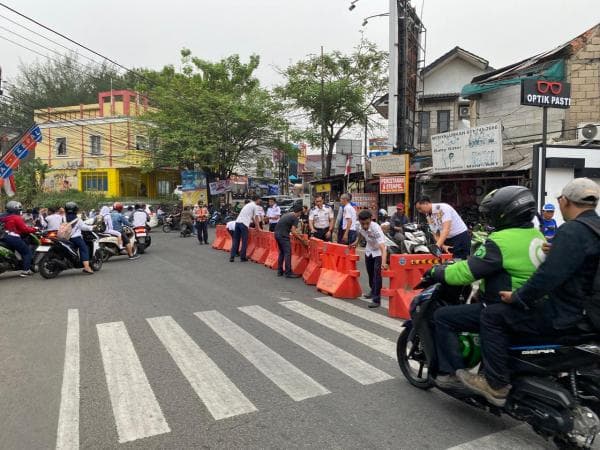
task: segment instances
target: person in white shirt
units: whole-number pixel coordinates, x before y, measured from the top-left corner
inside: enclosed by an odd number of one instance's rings
[[[57,212],[56,208],[50,207],[48,209],[48,214],[44,220],[46,224],[46,231],[57,231],[62,223],[65,221],[65,217]]]
[[[379,224],[372,220],[372,213],[368,210],[362,210],[358,216],[360,223],[357,239],[350,245],[355,248],[362,237],[366,241],[365,256],[365,261],[369,279],[369,284],[371,292],[364,297],[369,298],[373,301],[369,304],[369,308],[375,308],[380,306],[381,300],[382,275],[381,273],[382,269],[387,270],[388,266],[387,261],[387,248],[385,244],[385,236]]]
[[[266,216],[268,220],[269,228],[269,232],[274,232],[276,226],[281,216],[281,211],[275,200],[276,199],[271,198],[267,201],[269,202],[269,206],[267,210]]]
[[[144,205],[139,204],[135,204],[135,212],[133,213],[132,220],[132,225],[134,228],[137,227],[146,226],[146,224],[148,220],[148,216],[145,210]]]
[[[325,241],[330,241],[334,226],[334,214],[332,209],[328,205],[324,205],[323,196],[315,196],[315,207],[310,210],[309,217],[309,227],[312,235],[316,238]]]
[[[234,235],[236,222],[237,221],[233,220],[228,222],[227,222],[226,226],[227,230],[232,238],[232,240]]]
[[[245,205],[240,212],[236,220],[235,230],[233,236],[230,257],[229,261],[233,263],[238,253],[242,262],[248,261],[246,254],[248,239],[248,232],[250,224],[254,223],[257,229],[260,230],[260,217],[265,214],[263,208],[260,206],[261,202],[261,197],[254,195],[251,202]],[[241,250],[239,247],[241,242]]]
[[[353,206],[350,203],[350,196],[347,194],[343,194],[340,198],[341,205],[340,206],[338,230],[338,243],[343,244],[350,244],[356,240],[356,233],[358,229],[357,213]]]
[[[445,203],[432,203],[429,197],[423,196],[416,202],[416,209],[422,214],[426,215],[431,230],[434,234],[436,238],[436,245],[445,252],[451,251],[454,258],[461,259],[466,259],[470,254],[470,238],[467,227],[464,222],[453,207]]]

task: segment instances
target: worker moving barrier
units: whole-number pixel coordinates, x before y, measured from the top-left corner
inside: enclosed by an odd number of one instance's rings
[[[390,279],[389,288],[383,288],[380,295],[389,297],[389,316],[405,319],[410,319],[410,305],[413,299],[420,291],[413,289],[420,281],[425,272],[435,265],[451,259],[451,254],[444,254],[437,258],[431,254],[395,254],[390,256],[389,270],[383,271],[382,276]]]
[[[268,250],[268,253],[264,265],[274,270],[278,268],[278,263],[279,251],[277,243],[275,239],[275,236],[273,232],[263,232],[263,235],[267,235],[266,241]]]
[[[358,298],[362,293],[359,281],[360,272],[356,268],[356,264],[359,258],[354,249],[345,245],[330,243],[326,243],[324,252],[320,254],[322,264],[319,277],[317,284],[317,289],[322,292],[333,296],[337,298]]]
[[[264,264],[267,258],[269,253],[268,240],[268,233],[261,230],[254,229],[255,243],[255,247],[253,252],[250,257],[251,260],[259,264]]]
[[[320,276],[321,266],[321,253],[325,251],[327,243],[319,239],[314,238],[310,238],[307,253],[308,255],[306,268],[302,274],[304,282],[309,285],[316,285]]]
[[[217,225],[216,228],[216,236],[212,246],[214,249],[223,250],[224,245],[225,243],[226,236],[224,235],[228,235],[227,228],[226,230],[226,225]]]
[[[303,275],[307,267],[309,259],[308,246],[304,242],[308,242],[308,236],[302,234],[303,242],[296,238],[292,236],[291,238],[292,258],[292,272],[299,275]]]

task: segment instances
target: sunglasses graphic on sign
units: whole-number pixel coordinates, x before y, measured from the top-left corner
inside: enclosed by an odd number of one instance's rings
[[[537,81],[537,88],[538,92],[542,94],[546,94],[550,91],[554,95],[558,95],[562,92],[563,86],[561,82],[555,82],[545,81],[539,80],[541,81]]]

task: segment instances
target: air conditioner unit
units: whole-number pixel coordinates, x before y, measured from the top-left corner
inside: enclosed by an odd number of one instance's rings
[[[459,106],[459,116],[461,119],[465,119],[469,118],[469,106]]]
[[[595,123],[582,123],[578,124],[578,141],[583,142],[600,141],[600,121]]]

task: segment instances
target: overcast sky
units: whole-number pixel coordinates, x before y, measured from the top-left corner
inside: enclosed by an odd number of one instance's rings
[[[388,22],[386,17],[373,18],[366,27],[360,27],[364,17],[388,11],[388,0],[359,0],[354,11],[347,10],[351,0],[176,0],[165,1],[144,0],[3,0],[7,4],[128,67],[143,67],[159,68],[166,64],[178,64],[180,48],[189,47],[195,55],[208,59],[217,59],[235,53],[245,57],[255,52],[263,58],[258,76],[268,86],[281,81],[273,67],[283,67],[311,53],[319,53],[321,44],[328,50],[349,51],[359,40],[361,30],[382,48],[388,48]],[[424,0],[423,20],[427,30],[427,61],[431,61],[457,45],[490,61],[491,66],[500,67],[564,43],[600,21],[600,0]],[[14,77],[20,60],[28,62],[40,57],[0,38],[0,61],[4,79]],[[0,17],[0,36],[11,39],[45,54],[53,54],[11,34],[15,31],[51,47],[57,47]],[[0,14],[50,36],[35,25],[24,21],[1,7]],[[423,0],[412,1],[420,12]]]

